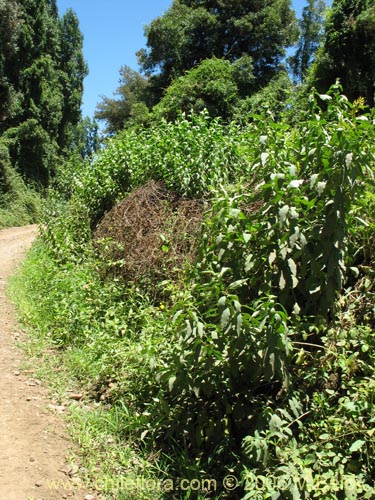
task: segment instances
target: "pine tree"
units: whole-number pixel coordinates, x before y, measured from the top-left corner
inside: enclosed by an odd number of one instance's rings
[[[1,122],[11,116],[14,110],[16,98],[14,86],[12,80],[13,68],[11,63],[18,51],[18,39],[21,28],[21,9],[16,0],[0,0],[0,128]]]
[[[60,47],[60,79],[63,91],[63,111],[62,118],[60,122],[58,142],[61,148],[69,148],[69,144],[72,134],[72,128],[78,123],[81,118],[81,109],[83,90],[83,81],[88,72],[87,65],[83,57],[82,49],[83,47],[83,37],[79,29],[79,22],[75,13],[70,8],[65,14],[60,23],[60,36],[61,40]]]

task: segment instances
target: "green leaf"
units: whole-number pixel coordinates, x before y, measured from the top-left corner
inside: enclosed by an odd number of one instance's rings
[[[237,218],[241,212],[241,210],[232,208],[228,211],[229,216],[234,217],[232,218]]]
[[[299,280],[294,276],[292,276],[292,287],[293,289],[296,288],[299,282]]]
[[[244,285],[247,281],[247,279],[239,279],[241,280],[237,280],[229,284],[228,289],[230,290],[234,290]]]
[[[353,153],[348,153],[345,158],[345,163],[347,168],[349,168],[353,160]]]
[[[251,234],[250,234],[246,232],[244,232],[243,235],[243,239],[245,243],[248,243],[249,242],[251,238]]]
[[[269,153],[264,152],[262,153],[261,154],[261,162],[263,166],[264,166],[269,156]]]
[[[179,309],[181,310],[176,311],[176,312],[173,317],[172,320],[173,323],[176,322],[179,317],[183,312],[183,310]]]
[[[149,430],[146,430],[142,432],[140,438],[142,441],[143,441],[146,436],[149,432]]]
[[[349,451],[352,453],[356,452],[363,447],[363,446],[366,442],[363,440],[357,440],[350,446]]]
[[[292,412],[295,418],[297,418],[301,415],[302,411],[302,406],[300,401],[299,401],[294,397],[289,400],[289,405]]]
[[[174,385],[176,380],[176,376],[173,376],[169,378],[168,383],[169,391],[172,391]]]
[[[332,437],[329,434],[325,433],[324,433],[320,435],[319,438],[321,440],[328,440]]]
[[[284,205],[279,211],[279,219],[280,225],[282,225],[286,219],[287,215],[289,211],[289,205]]]
[[[251,254],[246,258],[245,263],[245,268],[244,266],[245,272],[248,272],[254,267],[255,263],[253,259],[253,254]]]
[[[237,324],[236,327],[237,334],[239,335],[241,331],[243,322],[243,318],[242,314],[238,314],[236,321]]]
[[[357,481],[355,476],[350,477],[346,476],[344,480],[345,498],[347,500],[356,500],[358,497],[357,485]]]
[[[275,250],[273,251],[269,254],[268,260],[270,265],[272,265],[275,260],[276,260],[277,254]]]
[[[271,417],[269,424],[271,431],[277,431],[281,428],[282,422],[282,421],[278,415],[274,414]]]
[[[296,276],[297,272],[297,267],[293,259],[291,258],[290,257],[287,261],[290,269],[293,276]]]
[[[218,306],[224,306],[226,303],[227,298],[226,296],[222,296],[218,301]]]
[[[223,312],[221,316],[221,328],[224,329],[228,324],[230,320],[231,313],[229,308],[226,308]]]
[[[222,277],[226,272],[230,271],[230,268],[228,267],[223,267],[220,272],[219,275],[219,277]]]
[[[284,277],[283,273],[282,271],[280,275],[279,286],[282,291],[284,289],[286,285],[286,281]]]
[[[202,322],[198,321],[197,324],[197,331],[199,336],[202,337],[203,337],[204,329],[204,324]]]
[[[320,99],[322,99],[324,101],[328,101],[332,100],[332,96],[325,94],[321,94],[319,95]]]
[[[304,182],[304,180],[302,179],[297,179],[293,180],[289,183],[288,188],[299,188]]]
[[[351,270],[356,278],[359,276],[359,269],[356,267],[350,267],[349,269]]]

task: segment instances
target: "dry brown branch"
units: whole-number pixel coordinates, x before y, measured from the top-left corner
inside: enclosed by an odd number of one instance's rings
[[[103,217],[94,234],[94,241],[104,260],[106,274],[114,274],[132,282],[142,282],[151,284],[164,279],[175,279],[186,264],[193,261],[196,256],[197,245],[200,231],[203,209],[202,201],[177,198],[175,194],[167,190],[162,183],[153,181],[137,189],[130,194]]]

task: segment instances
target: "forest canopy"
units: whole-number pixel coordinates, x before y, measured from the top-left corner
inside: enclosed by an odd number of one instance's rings
[[[10,161],[13,168],[29,182],[47,186],[54,175],[58,158],[62,155],[67,155],[72,149],[76,140],[76,128],[80,122],[83,90],[83,81],[88,71],[82,52],[83,37],[79,27],[78,18],[72,10],[67,10],[63,17],[59,16],[55,0],[0,0],[0,140],[8,147]]]
[[[146,46],[137,53],[141,73],[126,67],[120,69],[120,84],[113,98],[103,97],[97,108],[95,117],[106,122],[106,131],[112,134],[124,128],[139,124],[148,125],[161,117],[174,120],[179,113],[207,108],[211,116],[221,116],[226,120],[232,119],[239,109],[249,112],[259,109],[259,103],[267,96],[267,103],[277,103],[277,114],[281,108],[279,86],[288,70],[290,82],[289,91],[297,96],[314,87],[323,93],[339,79],[345,93],[351,99],[363,97],[368,105],[373,106],[375,73],[374,8],[371,0],[334,0],[329,9],[323,0],[308,0],[302,12],[301,19],[297,20],[289,0],[267,1],[174,0],[168,10],[145,27]],[[295,52],[286,59],[287,49],[293,47]]]

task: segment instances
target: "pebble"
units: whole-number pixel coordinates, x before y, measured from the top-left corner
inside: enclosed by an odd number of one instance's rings
[[[74,400],[78,400],[77,401],[82,399],[83,397],[83,395],[79,393],[71,393],[70,395],[69,393],[69,398]]]

